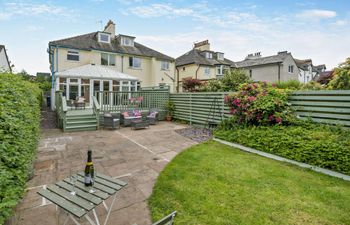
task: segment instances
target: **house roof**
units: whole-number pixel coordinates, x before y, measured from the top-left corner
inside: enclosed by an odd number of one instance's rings
[[[250,58],[246,58],[246,59],[242,61],[236,62],[237,67],[240,68],[256,66],[268,64],[280,63],[284,61],[286,57],[290,56],[291,54],[292,53],[283,52],[281,53],[276,55],[264,57]]]
[[[87,64],[85,65],[76,67],[58,72],[55,74],[59,77],[76,77],[90,79],[98,79],[117,80],[126,80],[135,81],[139,80],[137,78],[127,74],[119,72],[110,68],[106,66]]]
[[[196,49],[192,49],[192,50],[177,58],[176,59],[176,66],[181,66],[190,64],[209,65],[213,66],[216,65],[228,65],[234,67],[235,67],[235,63],[232,61],[226,58],[223,59],[225,60],[218,60],[216,56],[216,53],[212,51],[203,51]],[[210,52],[213,54],[213,58],[209,59],[205,57],[205,52]]]
[[[305,69],[309,68],[307,67],[311,65],[312,67],[312,60],[310,59],[294,59],[295,62],[298,68]]]
[[[4,45],[0,45],[0,52],[3,50],[5,54],[5,55],[8,65],[10,72],[12,72],[12,70],[9,59],[7,54],[6,49]]]
[[[165,60],[173,61],[175,59],[136,42],[134,42],[134,46],[122,46],[120,43],[120,36],[116,36],[115,38],[111,40],[111,43],[104,43],[98,42],[98,38],[97,36],[98,32],[94,32],[86,34],[77,36],[59,40],[49,42],[49,45],[57,45],[69,48],[79,49],[86,50],[95,50],[118,53],[150,57],[154,57],[158,59]],[[125,36],[127,35],[122,35]]]

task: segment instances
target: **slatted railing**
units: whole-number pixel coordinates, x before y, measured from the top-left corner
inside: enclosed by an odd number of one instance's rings
[[[182,93],[170,94],[170,100],[174,101],[175,109],[173,118],[186,121],[192,123],[204,125],[208,124],[208,122],[212,122],[217,124],[221,122],[221,120],[229,116],[229,110],[228,106],[224,102],[224,98],[229,93],[219,92],[202,92],[198,93]],[[213,108],[212,109],[215,98],[217,102],[215,111]]]
[[[161,91],[153,91],[124,91],[120,92],[106,91],[96,92],[95,95],[98,102],[100,106],[100,111],[103,112],[107,111],[114,112],[120,112],[121,110],[134,109],[147,110],[151,108],[155,108],[163,110],[165,109],[165,105],[169,99],[169,90]]]
[[[301,119],[305,119],[309,118],[316,122],[334,124],[338,124],[350,127],[350,91],[344,90],[340,90],[328,91],[322,90],[320,91],[299,91],[293,92],[289,99],[291,104],[297,115]]]

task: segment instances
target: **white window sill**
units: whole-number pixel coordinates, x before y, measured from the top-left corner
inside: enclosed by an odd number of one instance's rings
[[[68,59],[64,61],[68,62],[79,63],[81,61],[79,60],[75,61],[77,60],[68,60]]]
[[[129,67],[129,69],[138,70],[142,70],[142,68],[140,67]]]
[[[161,69],[161,71],[170,71],[170,69]]]

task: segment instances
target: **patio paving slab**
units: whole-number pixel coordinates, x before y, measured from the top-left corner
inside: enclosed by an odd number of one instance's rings
[[[129,183],[127,187],[118,193],[117,200],[113,208],[108,224],[119,225],[133,224],[144,225],[152,224],[146,200],[151,195],[154,184],[159,174],[170,160],[183,150],[197,143],[178,134],[175,130],[187,128],[186,125],[165,122],[161,122],[144,130],[132,130],[128,127],[117,130],[100,130],[96,131],[64,133],[56,129],[47,129],[43,130],[38,148],[37,156],[34,164],[35,172],[34,177],[27,184],[28,189],[23,200],[17,205],[15,215],[8,221],[6,225],[26,225],[30,224],[41,225],[56,225],[64,220],[65,216],[63,212],[57,213],[55,206],[35,193],[42,188],[68,177],[71,172],[84,171],[87,151],[90,146],[93,151],[93,159],[95,170],[113,177],[117,177]],[[96,210],[98,214],[106,214],[102,207]],[[71,220],[68,224],[73,224]]]

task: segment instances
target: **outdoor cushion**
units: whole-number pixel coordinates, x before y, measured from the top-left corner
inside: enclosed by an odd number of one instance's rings
[[[124,118],[128,119],[135,119],[143,117],[141,116],[131,116],[127,117]]]
[[[124,117],[129,117],[129,113],[127,111],[122,113]]]
[[[141,116],[141,112],[138,110],[133,110],[134,117],[135,115],[136,117]]]
[[[106,113],[105,112],[104,117],[112,117],[111,113]]]
[[[157,113],[158,112],[152,112],[148,115],[150,116],[146,116],[148,117],[155,118]]]

